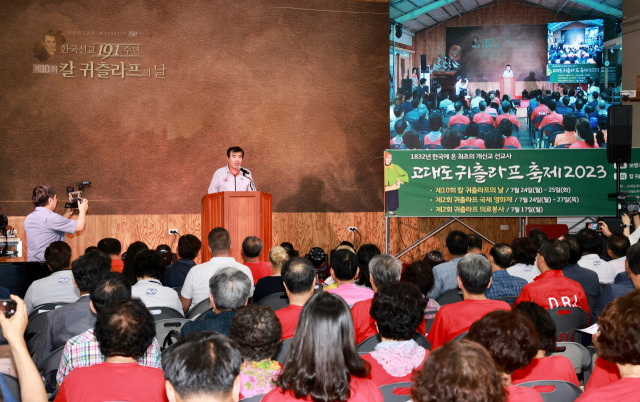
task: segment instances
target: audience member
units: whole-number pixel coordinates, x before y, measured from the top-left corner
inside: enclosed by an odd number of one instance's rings
[[[461,145],[461,141],[460,136],[457,130],[451,127],[449,127],[442,131],[441,144],[444,149],[456,149]]]
[[[556,112],[556,104],[553,100],[547,103],[547,107],[550,112],[543,118],[538,129],[542,130],[547,124],[551,124],[553,123],[562,125],[563,121],[563,115]]]
[[[485,297],[485,293],[491,282],[491,265],[485,256],[475,254],[467,254],[458,261],[457,268],[457,282],[463,294],[463,301],[442,306],[436,315],[433,325],[427,336],[433,350],[468,330],[472,323],[489,312],[496,310],[511,310],[510,305],[504,301],[490,300]]]
[[[218,270],[209,280],[209,288],[210,290],[209,299],[212,309],[205,314],[204,319],[191,322],[184,324],[181,330],[182,337],[194,332],[205,331],[216,331],[224,335],[228,336],[232,319],[239,307],[247,304],[252,284],[251,278],[241,271],[233,267],[226,267]]]
[[[459,147],[470,147],[468,146],[475,147],[481,149],[485,149],[485,145],[484,140],[480,138],[480,132],[478,124],[474,121],[469,124],[466,129],[465,132],[466,139],[460,140]],[[453,129],[449,129],[453,131],[458,131]]]
[[[422,143],[419,136],[417,132],[413,130],[408,130],[405,134],[403,138],[403,142],[407,149],[421,149],[422,145]]]
[[[521,146],[519,142],[518,138],[513,136],[513,127],[512,123],[508,120],[504,119],[498,123],[498,133],[503,136],[504,140],[504,146],[511,146],[521,150]],[[507,123],[503,123],[503,121],[507,121]],[[513,115],[508,114],[512,117]]]
[[[601,288],[600,287],[598,276],[594,271],[582,267],[577,263],[581,257],[580,243],[576,235],[572,234],[567,234],[560,237],[560,240],[566,243],[569,248],[569,258],[568,263],[562,270],[563,274],[568,278],[580,283],[588,299],[595,301],[600,297]]]
[[[547,241],[549,240],[547,235],[541,229],[537,228],[532,228],[529,233],[528,236],[535,244],[536,249],[539,250],[542,245],[543,244]]]
[[[101,252],[111,258],[111,264],[113,272],[122,272],[124,265],[124,263],[121,257],[122,246],[120,240],[113,238],[103,238],[98,242],[97,247]]]
[[[515,304],[525,301],[533,301],[548,310],[560,307],[580,307],[589,315],[589,308],[584,290],[579,283],[564,276],[562,269],[567,265],[569,257],[569,248],[567,244],[558,240],[551,240],[542,245],[538,254],[536,263],[542,273],[533,282],[526,285],[522,290]]]
[[[97,339],[94,333],[94,328],[91,328],[81,334],[70,339],[65,345],[59,368],[56,375],[56,382],[61,385],[65,377],[74,369],[101,363],[105,361],[105,356],[101,353]],[[90,310],[95,314],[102,312],[106,306],[131,299],[131,289],[126,280],[121,274],[112,272],[99,282],[90,293]],[[137,361],[138,365],[161,368],[160,357],[160,350],[158,341],[154,338],[151,344],[145,352]]]
[[[637,243],[628,248],[626,255],[625,268],[628,278],[615,282],[604,287],[601,295],[597,302],[593,312],[593,316],[596,317],[600,316],[611,301],[617,298],[625,295],[635,290],[640,288],[640,244]]]
[[[513,249],[508,244],[502,243],[497,243],[490,251],[489,262],[491,263],[492,273],[491,285],[484,295],[490,299],[499,299],[508,297],[517,298],[523,287],[527,284],[526,280],[509,274],[507,270],[511,265],[513,261]]]
[[[130,286],[131,285],[135,284],[137,279],[135,273],[135,261],[138,254],[149,249],[145,243],[140,241],[136,241],[129,245],[128,250],[123,254],[124,262],[122,273],[129,282]]]
[[[515,264],[506,269],[511,276],[519,277],[526,280],[529,283],[533,282],[534,278],[541,274],[536,265],[537,248],[533,240],[527,237],[520,238],[516,238],[511,244],[514,255],[514,260]]]
[[[222,268],[231,267],[235,268],[245,274],[251,280],[251,287],[248,297],[252,296],[254,288],[253,283],[253,277],[250,269],[246,266],[239,263],[230,255],[231,239],[228,231],[221,227],[216,227],[209,232],[208,239],[208,245],[212,258],[207,262],[202,263],[193,267],[187,275],[183,286],[181,290],[180,299],[185,313],[190,309],[207,298],[209,294],[208,284],[211,277]]]
[[[201,332],[192,334],[180,340],[167,354],[164,364],[164,374],[167,398],[171,402],[196,402],[200,401],[229,402],[238,402],[241,385],[240,371],[243,360],[242,356],[232,341],[225,336],[212,332]]]
[[[256,283],[253,298],[253,302],[258,302],[270,295],[276,293],[284,293],[285,291],[281,274],[282,267],[289,257],[284,248],[275,245],[269,252],[269,262],[272,273],[272,275],[262,278]]]
[[[441,307],[435,300],[427,297],[428,292],[431,290],[434,284],[434,276],[432,266],[427,257],[426,259],[415,261],[407,266],[401,276],[400,281],[402,283],[407,283],[417,285],[421,292],[427,303],[425,309],[424,315],[425,320],[429,320],[435,318],[435,314]],[[439,264],[437,262],[434,266]]]
[[[71,247],[66,243],[62,241],[54,241],[46,249],[44,253],[44,258],[52,274],[44,278],[35,281],[31,283],[26,292],[24,300],[29,315],[36,307],[48,303],[70,303],[76,301],[79,296],[79,292],[73,281],[73,275],[70,268],[71,252]]]
[[[161,244],[156,247],[155,251],[159,252],[162,259],[165,267],[172,264],[174,262],[173,258],[173,254],[170,246],[166,244]]]
[[[467,339],[481,345],[488,351],[501,375],[503,384],[508,394],[508,402],[519,401],[543,401],[540,395],[535,389],[514,386],[512,382],[512,374],[515,370],[523,368],[529,364],[537,352],[538,337],[531,321],[521,313],[514,311],[492,311],[471,325]]]
[[[371,316],[376,322],[382,341],[376,345],[374,351],[363,355],[362,358],[370,363],[371,367],[370,378],[379,386],[400,382],[411,382],[414,369],[420,368],[429,352],[412,339],[415,334],[415,330],[423,319],[426,302],[419,290],[415,285],[404,283],[395,283],[382,286],[374,296],[371,305]]]
[[[501,377],[489,353],[481,346],[475,342],[465,341],[460,342],[451,341],[429,354],[421,371],[417,372],[411,392],[411,401],[418,402],[453,401],[460,402],[476,402],[480,401],[507,402],[507,393],[503,386]]]
[[[470,233],[466,235],[469,243],[468,252],[468,253],[483,254],[482,251],[483,245],[482,238],[478,235],[475,233]]]
[[[607,262],[602,259],[599,255],[602,245],[602,237],[594,230],[585,228],[580,230],[577,234],[578,241],[580,242],[582,256],[578,262],[581,267],[594,271],[598,276],[600,284],[608,284],[614,282],[615,276],[615,272],[612,266]]]
[[[611,260],[607,262],[613,268],[615,276],[625,271],[626,252],[630,246],[630,242],[628,237],[619,233],[613,233],[607,239],[607,246],[606,248],[607,254]]]
[[[437,265],[433,270],[435,283],[428,295],[429,298],[436,299],[447,291],[452,289],[456,289],[458,285],[456,278],[457,274],[456,267],[461,258],[468,252],[469,244],[467,236],[465,233],[458,231],[451,231],[444,242],[451,256],[451,260],[447,262]]]
[[[163,277],[166,265],[159,251],[148,250],[138,254],[135,262],[136,266],[135,271],[137,282],[131,289],[132,296],[140,298],[149,309],[156,307],[166,307],[171,308],[182,314],[182,306],[177,292],[173,289],[162,285],[161,281]]]
[[[381,287],[392,284],[397,284],[400,278],[402,268],[402,264],[395,257],[385,254],[381,254],[374,257],[369,264],[369,272],[370,280],[374,292],[377,292]],[[355,336],[356,344],[360,343],[369,337],[378,333],[375,322],[370,313],[372,302],[372,297],[355,303],[351,309],[355,331]]]
[[[276,387],[274,382],[281,371],[281,364],[271,358],[275,353],[281,338],[281,326],[273,310],[269,307],[253,304],[240,308],[232,319],[229,336],[238,348],[244,360],[240,370],[241,398],[246,398],[267,393]]]
[[[370,368],[369,364],[358,356],[354,340],[354,331],[349,308],[342,298],[330,293],[323,292],[313,296],[302,309],[298,326],[291,346],[285,360],[282,373],[275,383],[279,386],[263,397],[262,402],[304,400],[308,398],[325,401],[346,400],[357,402],[383,402],[383,396],[374,382],[366,378],[369,374]],[[323,344],[327,347],[318,347]]]
[[[44,325],[35,347],[34,360],[38,365],[46,356],[58,347],[64,346],[69,339],[93,327],[96,319],[90,309],[90,301],[89,294],[93,289],[111,269],[110,259],[98,251],[94,251],[84,255],[72,262],[72,274],[80,295],[79,299],[47,313]]]
[[[556,325],[550,315],[544,308],[533,302],[521,302],[513,310],[524,314],[534,325],[537,335],[537,353],[528,365],[515,370],[511,376],[513,384],[518,384],[531,381],[540,381],[551,380],[573,382],[576,386],[580,386],[575,370],[571,361],[566,357],[561,355],[547,356],[547,354],[556,353]]]
[[[373,295],[373,290],[355,285],[355,279],[359,272],[357,255],[349,250],[343,250],[334,251],[331,256],[331,275],[338,286],[337,288],[325,290],[326,292],[333,293],[343,298],[350,307],[355,303],[362,300],[370,299]]]
[[[475,97],[471,99],[470,104],[470,108],[473,109],[478,109],[481,101],[484,101],[482,95],[481,96],[482,91],[480,89],[476,89],[475,92]],[[486,107],[486,102],[485,105]]]
[[[390,145],[398,144],[402,144],[403,142],[402,138],[404,133],[408,130],[409,125],[405,119],[398,119],[395,123],[393,132],[391,130],[391,136]]]
[[[241,254],[243,259],[244,265],[250,269],[253,276],[254,285],[262,278],[272,275],[273,271],[269,263],[265,261],[259,261],[260,255],[263,249],[263,243],[257,236],[248,236],[243,240]]]
[[[374,244],[362,244],[358,249],[357,253],[359,270],[359,274],[355,281],[355,284],[362,287],[372,288],[370,280],[369,264],[372,258],[377,255],[380,255],[381,253],[380,249]]]
[[[477,123],[478,125],[483,124],[488,124],[495,129],[496,124],[493,116],[486,112],[487,103],[483,100],[478,104],[479,112],[475,113],[473,117],[473,121]]]
[[[285,262],[282,268],[282,278],[285,290],[289,300],[289,306],[278,310],[275,313],[281,323],[282,331],[282,340],[293,337],[297,326],[300,314],[304,305],[314,295],[314,287],[316,282],[315,271],[312,265],[307,259],[299,257],[294,257]]]
[[[441,115],[435,113],[430,116],[429,121],[429,125],[430,131],[424,138],[424,144],[426,145],[430,144],[434,144],[441,145],[441,134],[442,136],[441,130],[443,122]]]
[[[554,147],[565,144],[574,144],[577,140],[577,133],[575,132],[576,126],[576,119],[575,115],[571,114],[565,114],[563,120],[564,132],[557,135],[554,142]]]
[[[584,148],[588,149],[599,148],[598,144],[595,141],[595,136],[593,130],[590,125],[589,121],[585,119],[580,119],[576,125],[578,137],[576,142],[572,144],[569,148],[572,149],[580,149]]]
[[[511,102],[502,102],[501,105],[502,114],[496,118],[495,125],[497,128],[502,120],[507,120],[514,126],[518,129],[520,128],[520,124],[518,119],[515,114],[511,114],[512,106]],[[512,130],[513,132],[513,127]]]
[[[180,236],[178,243],[178,247],[177,251],[178,255],[178,259],[175,263],[171,264],[166,267],[165,274],[162,282],[164,286],[173,287],[179,287],[183,286],[186,277],[189,271],[196,265],[194,260],[197,256],[201,248],[201,241],[195,236],[191,234]]]
[[[448,126],[452,126],[454,124],[462,124],[467,125],[471,122],[468,116],[464,115],[464,109],[462,104],[460,101],[456,101],[454,105],[455,113],[456,114],[450,117],[448,122]]]
[[[104,400],[153,401],[166,401],[163,370],[155,368],[137,365],[137,359],[142,357],[154,340],[155,328],[153,318],[142,302],[137,299],[110,303],[98,314],[94,332],[102,354],[107,358],[105,362],[74,370],[66,376],[57,394],[56,401]]]

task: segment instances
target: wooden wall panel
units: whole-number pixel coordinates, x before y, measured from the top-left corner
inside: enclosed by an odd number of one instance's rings
[[[312,247],[320,247],[327,251],[336,247],[341,241],[346,240],[356,244],[374,243],[384,252],[385,232],[384,214],[380,212],[353,212],[349,213],[274,213],[272,217],[273,227],[273,245],[277,245],[285,241],[290,241],[303,256]],[[96,245],[99,240],[106,237],[118,238],[122,242],[124,250],[131,243],[138,240],[143,241],[152,247],[165,243],[173,246],[173,250],[177,251],[177,240],[167,234],[169,229],[177,229],[181,235],[191,233],[200,237],[200,214],[170,214],[166,215],[88,215],[86,230],[73,236],[67,236],[67,242],[71,245],[74,258],[82,254],[87,247]],[[390,222],[390,254],[396,254],[412,243],[444,222],[448,218],[392,218]],[[461,220],[495,242],[511,242],[518,234],[518,220],[514,218],[465,218]],[[461,230],[468,233],[468,229],[456,222],[443,230],[400,259],[404,262],[410,262],[415,259],[422,258],[428,250],[439,249],[445,253],[444,240],[451,230]],[[23,241],[23,258],[10,261],[26,261],[26,238],[23,225],[25,217],[9,216],[9,225],[17,229],[18,235]],[[556,223],[554,218],[530,219],[530,223]],[[355,226],[360,233],[361,237],[348,231],[348,226]],[[487,254],[492,245],[485,242],[483,251]],[[509,229],[505,231],[500,230],[500,225],[508,225]]]

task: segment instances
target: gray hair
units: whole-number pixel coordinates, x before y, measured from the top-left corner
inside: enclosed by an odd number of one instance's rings
[[[488,286],[492,276],[492,269],[491,264],[485,256],[480,254],[470,253],[460,259],[457,266],[457,273],[466,291],[471,294],[484,294]]]
[[[402,270],[402,266],[401,262],[391,255],[385,254],[380,254],[373,257],[369,263],[369,270],[371,274],[373,282],[378,288],[388,284],[398,283]]]
[[[209,280],[209,288],[215,304],[219,310],[227,310],[234,311],[245,304],[249,296],[251,288],[251,281],[247,275],[238,269],[231,267],[219,269]]]

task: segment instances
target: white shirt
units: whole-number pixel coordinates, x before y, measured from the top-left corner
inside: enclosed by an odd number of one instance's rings
[[[250,269],[246,266],[237,262],[233,257],[213,257],[210,261],[194,266],[188,273],[181,291],[182,297],[186,299],[192,299],[190,309],[202,301],[208,298],[210,293],[209,282],[210,278],[218,271],[223,268],[230,267],[235,268],[246,274],[249,278],[251,282],[251,289],[249,297],[253,296],[254,286],[253,276]]]
[[[468,84],[466,83],[456,83],[455,86],[455,90],[456,96],[459,96],[462,89],[463,90],[468,90]]]
[[[141,279],[131,288],[132,297],[140,298],[147,308],[150,309],[153,307],[168,307],[176,310],[182,313],[183,311],[181,303],[177,292],[171,288],[163,286],[159,280],[155,279]]]
[[[503,77],[507,78],[512,77],[514,77],[514,73],[513,70],[505,70],[503,73]]]
[[[630,243],[632,245],[636,244],[640,238],[640,228],[636,228],[633,233],[631,233],[629,237]]]
[[[235,177],[230,171],[228,165],[223,167],[218,169],[214,174],[208,190],[208,194],[226,191],[256,191],[254,183],[251,174],[247,169],[243,168],[247,173],[241,172]]]
[[[71,269],[65,269],[53,273],[47,277],[34,281],[29,287],[26,292],[24,299],[27,309],[29,315],[34,309],[34,308],[46,303],[71,303],[76,301],[79,297],[79,290],[74,284],[73,275]]]
[[[528,265],[520,263],[507,268],[507,271],[510,275],[524,279],[529,283],[533,282],[534,278],[541,274],[541,273],[535,264],[533,265]]]
[[[609,263],[612,267],[614,269],[615,275],[619,274],[620,273],[625,272],[625,268],[626,256],[615,259],[611,260],[610,259]]]
[[[596,254],[588,254],[582,256],[578,262],[578,265],[582,267],[593,271],[597,273],[599,280],[599,284],[609,284],[614,282],[615,277],[615,273],[613,267],[607,262],[603,260]]]
[[[479,106],[479,103],[484,100],[481,96],[475,96],[470,102],[470,107],[471,109],[480,107]]]

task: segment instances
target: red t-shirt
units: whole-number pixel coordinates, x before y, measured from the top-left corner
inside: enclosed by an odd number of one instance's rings
[[[124,265],[124,261],[118,258],[119,259],[112,259],[111,262],[112,272],[115,272],[122,273],[122,272]]]
[[[623,378],[612,384],[599,388],[589,389],[576,400],[578,402],[595,402],[608,401],[625,402],[638,401],[639,397],[638,393],[640,389],[640,378],[635,378],[630,377],[626,378]]]
[[[578,307],[584,309],[589,316],[589,309],[585,293],[581,285],[575,281],[565,277],[561,270],[549,270],[534,278],[533,282],[525,285],[514,305],[524,301],[531,301],[536,303],[548,310],[560,307]]]
[[[506,146],[508,145],[516,147],[517,149],[521,149],[521,146],[518,139],[516,137],[512,136],[507,136],[509,137],[504,137],[504,145]]]
[[[469,330],[470,326],[477,320],[481,318],[488,313],[497,310],[511,310],[511,306],[507,302],[487,299],[483,300],[476,300],[468,299],[463,301],[442,306],[436,314],[433,325],[427,336],[430,343],[432,351],[461,334]]]
[[[531,388],[512,386],[504,387],[508,394],[507,402],[532,402],[543,401],[542,397],[538,392]]]
[[[291,304],[286,307],[275,311],[275,313],[279,320],[281,324],[282,328],[282,340],[290,338],[294,336],[297,325],[302,308],[302,306],[294,305]]]
[[[448,126],[452,126],[454,124],[463,124],[467,125],[471,122],[470,121],[469,117],[464,115],[458,115],[458,114],[451,116],[449,119]]]
[[[460,145],[457,149],[464,146],[471,146],[476,147],[480,149],[485,149],[485,145],[484,140],[476,138],[470,138],[468,139],[462,140],[460,141]]]
[[[538,105],[532,112],[531,117],[531,121],[535,120],[536,117],[541,116],[545,116],[551,113],[550,109],[545,105]]]
[[[504,114],[500,115],[496,118],[495,126],[497,127],[500,123],[502,120],[506,119],[517,126],[519,128],[520,128],[520,124],[518,119],[517,116],[509,113]]]
[[[593,147],[588,145],[585,141],[581,140],[576,140],[575,142],[571,144],[570,149],[577,149],[575,148],[582,149],[595,149],[599,148],[598,144],[594,142],[594,146]]]
[[[563,125],[563,115],[554,112],[545,116],[540,124],[540,129],[541,129],[548,124],[555,123]]]
[[[598,357],[595,363],[594,368],[588,382],[585,387],[585,391],[600,388],[616,382],[621,379],[619,370],[616,364],[608,362],[600,357]]]
[[[94,401],[167,401],[165,389],[163,371],[156,368],[141,366],[136,363],[116,363],[105,362],[87,367],[78,368],[70,372],[65,378],[56,397],[55,402],[72,401],[84,402]]]
[[[258,280],[264,277],[271,276],[273,273],[271,265],[267,262],[244,262],[244,265],[248,267],[253,275],[254,285],[257,284]]]
[[[351,309],[355,332],[356,343],[357,345],[371,336],[377,334],[378,332],[375,321],[370,315],[370,311],[372,302],[372,299],[367,299],[355,303]],[[423,317],[423,319],[416,331],[424,335],[426,332],[426,324]]]
[[[350,393],[351,397],[347,401],[360,402],[383,402],[382,394],[376,384],[371,380],[351,376]],[[282,388],[275,388],[275,389],[266,394],[262,400],[264,402],[299,401],[297,400],[308,401],[312,399],[308,396],[302,399],[297,399],[291,390],[288,390],[283,393]]]
[[[516,385],[524,382],[544,380],[555,380],[571,382],[578,386],[580,385],[574,368],[570,360],[564,356],[557,355],[539,358],[534,358],[529,365],[521,369],[516,370],[512,375],[512,383]]]
[[[493,117],[493,116],[488,113],[484,112],[479,112],[481,113],[476,113],[473,118],[473,121],[477,123],[477,124],[486,123],[491,124],[492,127],[495,127],[495,121]]]
[[[413,371],[403,376],[396,377],[387,372],[381,364],[376,359],[372,357],[370,353],[361,356],[361,358],[365,360],[371,364],[371,370],[368,378],[375,382],[378,387],[385,385],[402,382],[412,382],[414,373],[419,370],[420,370],[429,354],[429,350],[425,350],[425,359],[419,365],[415,367]],[[397,394],[407,395],[409,394],[410,388],[399,390]]]

